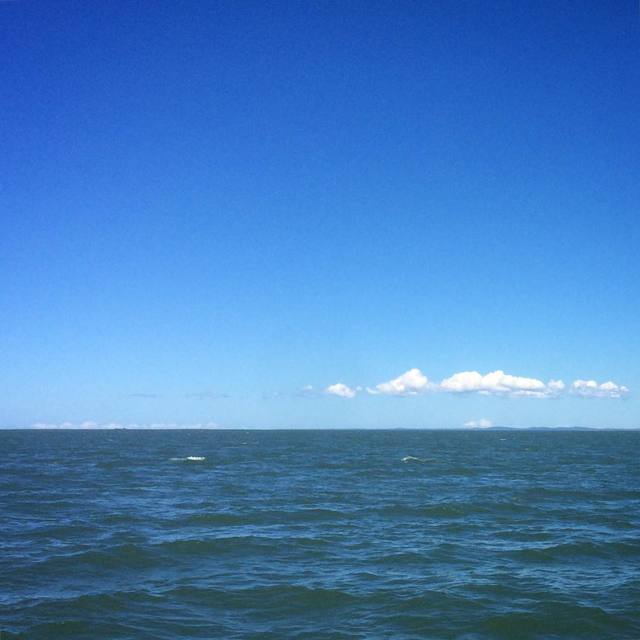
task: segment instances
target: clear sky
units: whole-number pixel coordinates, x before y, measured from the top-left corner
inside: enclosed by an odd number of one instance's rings
[[[181,1],[39,2],[0,2],[0,184],[0,426],[29,426],[36,423],[215,424],[228,427],[456,427],[466,424],[640,426],[640,19],[637,2],[221,2]]]

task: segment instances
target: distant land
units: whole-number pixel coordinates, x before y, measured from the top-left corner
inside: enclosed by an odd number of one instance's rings
[[[597,427],[575,426],[545,426],[523,427],[495,426],[482,428],[467,428],[467,430],[482,430],[493,431],[497,430],[501,431],[508,430],[545,431],[589,431],[636,430],[640,428],[640,427]]]

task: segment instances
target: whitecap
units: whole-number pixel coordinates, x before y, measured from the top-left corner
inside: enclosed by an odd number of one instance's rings
[[[402,462],[405,463],[414,462],[418,462],[422,463],[427,462],[426,460],[421,458],[409,455],[402,458]]]

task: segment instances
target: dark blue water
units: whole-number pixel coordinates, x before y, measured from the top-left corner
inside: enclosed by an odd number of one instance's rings
[[[0,431],[0,638],[56,639],[329,638],[405,639],[416,638],[640,638],[640,432],[234,431],[150,431],[54,432]]]

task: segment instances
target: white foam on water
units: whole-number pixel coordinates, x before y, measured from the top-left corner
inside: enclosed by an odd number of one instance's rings
[[[427,462],[426,460],[418,457],[412,456],[409,455],[402,458],[402,463],[417,462],[423,463]]]
[[[203,456],[188,456],[186,457],[173,457],[169,459],[172,461],[185,461],[200,462],[205,460],[206,458]]]

